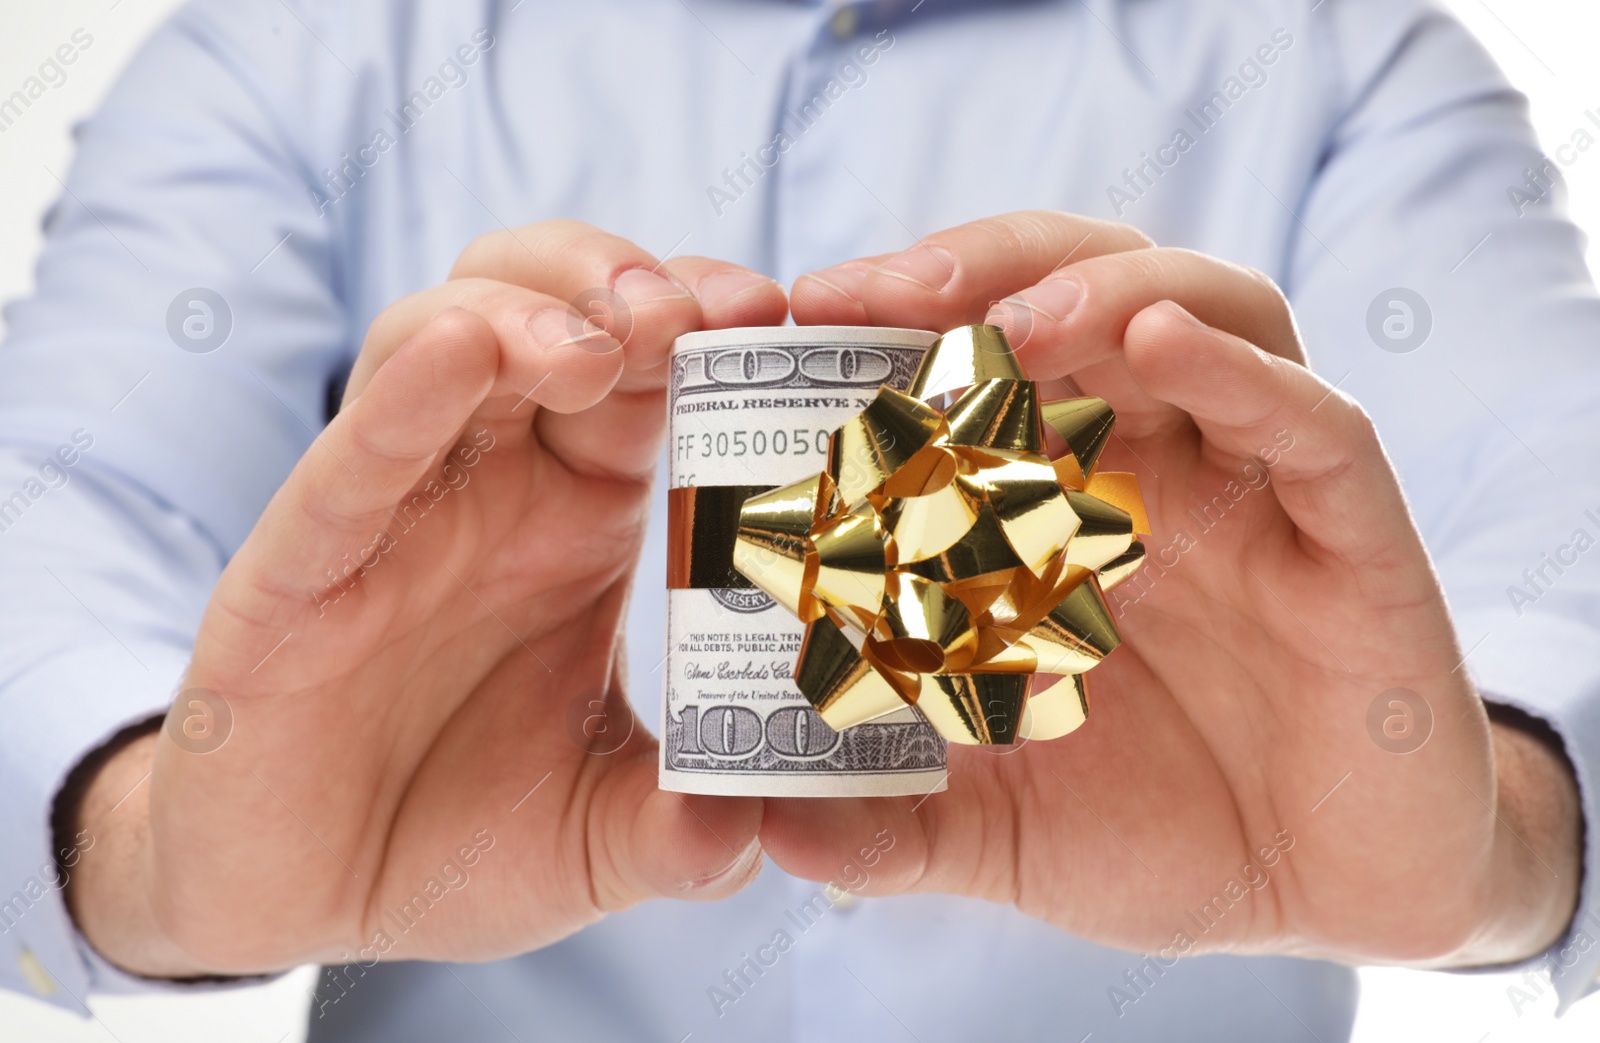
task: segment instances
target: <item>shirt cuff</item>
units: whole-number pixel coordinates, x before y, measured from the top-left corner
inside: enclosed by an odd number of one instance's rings
[[[89,992],[148,992],[184,985],[138,978],[112,966],[82,937],[65,906],[51,828],[52,803],[71,770],[90,752],[130,725],[165,712],[187,668],[188,650],[153,642],[117,643],[78,648],[35,664],[0,687],[0,719],[8,723],[0,747],[0,879],[0,985],[86,1016]],[[61,864],[69,866],[93,849],[94,838],[85,831],[76,837],[77,854],[62,852]]]
[[[1508,705],[1548,722],[1561,737],[1575,773],[1585,824],[1578,906],[1565,934],[1543,953],[1516,966],[1496,970],[1527,969],[1526,981],[1511,988],[1520,989],[1532,1003],[1546,988],[1533,971],[1547,969],[1558,999],[1557,1014],[1565,1013],[1573,1003],[1599,988],[1600,960],[1600,790],[1600,659],[1592,655],[1600,640],[1594,627],[1567,617],[1529,615],[1509,625],[1505,615],[1497,612],[1458,618],[1458,634],[1489,634],[1468,657],[1468,668],[1480,691],[1491,701]]]

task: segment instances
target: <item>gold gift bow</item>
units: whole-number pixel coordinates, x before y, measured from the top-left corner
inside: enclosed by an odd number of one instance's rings
[[[998,326],[976,325],[950,331],[929,348],[907,394],[883,385],[872,403],[831,435],[827,472],[744,499],[732,554],[732,568],[808,624],[793,679],[827,724],[839,731],[913,704],[947,740],[969,744],[999,744],[1063,736],[1085,721],[1089,702],[1082,676],[1121,642],[1102,592],[1140,568],[1149,525],[1135,475],[1096,470],[1115,418],[1109,405],[1097,397],[1042,402]],[[1069,452],[1053,461],[1044,455],[1044,425],[1060,435]],[[1064,676],[1030,698],[1034,673]],[[934,404],[957,392],[944,410]]]

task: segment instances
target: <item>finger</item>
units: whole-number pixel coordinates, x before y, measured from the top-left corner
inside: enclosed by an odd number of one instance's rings
[[[1173,300],[1206,324],[1232,333],[1273,354],[1303,363],[1305,359],[1290,307],[1281,291],[1268,277],[1252,269],[1186,249],[1153,248],[1082,259],[1015,293],[1009,303],[1020,304],[1032,313],[1030,345],[1050,367],[1050,376],[1119,355],[1126,326],[1134,315],[1160,300]]]
[[[866,276],[880,264],[897,255],[890,253],[854,260],[800,276],[791,288],[791,309],[798,325],[871,325],[871,320],[861,299]]]
[[[243,570],[252,582],[230,588],[271,592],[312,609],[315,603],[306,593],[324,588],[327,570],[349,553],[358,563],[376,533],[388,531],[393,506],[431,473],[441,452],[449,451],[493,387],[500,364],[501,348],[498,334],[482,316],[452,308],[437,316],[396,351],[388,364],[373,376],[364,393],[330,423],[269,503],[254,532],[229,567]]]
[[[1253,458],[1266,461],[1278,501],[1302,534],[1328,553],[1367,570],[1382,570],[1384,563],[1417,560],[1420,543],[1395,476],[1369,417],[1350,399],[1298,363],[1264,352],[1237,336],[1207,326],[1173,302],[1160,302],[1136,314],[1126,329],[1126,359],[1133,376],[1149,394],[1186,412],[1198,427],[1209,451],[1228,455],[1235,462]]]
[[[467,245],[452,267],[449,278],[481,278],[514,284],[566,300],[588,289],[614,287],[617,279],[627,272],[641,269],[661,280],[658,293],[687,297],[687,290],[660,273],[658,259],[630,241],[576,220],[557,219],[483,234]]]
[[[536,425],[541,441],[574,472],[590,476],[638,480],[654,471],[666,426],[665,397],[668,380],[668,361],[672,340],[663,335],[653,343],[654,365],[638,360],[638,378],[630,383],[627,376],[611,394],[590,409],[575,414],[540,413]],[[662,266],[675,280],[688,288],[698,302],[702,329],[781,324],[787,312],[787,299],[781,286],[773,280],[736,264],[696,257],[670,259]],[[671,332],[674,339],[686,329]]]
[[[877,896],[930,891],[1014,901],[1013,839],[1020,828],[1015,797],[1018,773],[998,770],[996,762],[1011,758],[952,746],[948,789],[943,793],[904,797],[831,799],[767,798],[760,836],[765,850],[774,862],[793,875],[812,880],[834,880],[858,894]],[[972,837],[1008,837],[1004,844],[975,844]],[[852,864],[866,872],[850,872]]]
[[[652,742],[643,754],[637,755],[608,775],[591,806],[591,861],[601,908],[611,912],[659,896],[698,900],[716,900],[735,893],[755,878],[764,860],[757,836],[763,813],[763,799],[680,794],[658,789],[655,746]]]
[[[566,301],[583,324],[606,331],[628,350],[628,364],[650,368],[665,336],[668,346],[673,336],[701,326],[699,307],[689,289],[652,255],[630,241],[577,221],[555,220],[488,233],[469,243],[452,268],[450,279],[482,278],[517,285]]]
[[[1062,265],[1090,257],[1151,246],[1149,238],[1131,226],[1055,211],[1035,210],[999,215],[938,232],[862,271],[860,264],[824,270],[818,277],[843,292],[829,297],[818,292],[816,303],[830,305],[832,316],[856,315],[847,298],[858,300],[860,312],[871,324],[943,330],[978,320],[991,302],[1037,282]],[[830,322],[842,320],[809,314],[803,320],[797,310],[797,322]]]
[[[704,329],[720,329],[741,326],[777,325],[783,323],[788,311],[788,299],[781,284],[765,275],[733,263],[703,257],[690,256],[671,259],[663,263],[662,270],[693,293],[701,306]]]
[[[1124,335],[1133,316],[1159,300],[1174,300],[1212,324],[1286,358],[1304,360],[1291,310],[1282,294],[1269,279],[1252,270],[1185,249],[1145,249],[1079,260],[1013,295],[986,318],[1005,329],[1029,373],[1040,381],[1071,374],[1082,392],[1106,398],[1118,408],[1121,438],[1137,439],[1187,422],[1178,410],[1147,395],[1129,375],[1122,356]]]
[[[592,406],[616,385],[623,369],[623,349],[616,339],[584,322],[565,303],[550,296],[510,284],[480,279],[459,279],[404,297],[390,305],[373,321],[347,384],[345,402],[353,401],[395,353],[446,308],[464,309],[481,317],[495,333],[500,349],[497,377],[491,400],[496,416],[509,416],[516,410],[530,419],[538,406],[566,413]]]
[[[573,473],[587,477],[626,481],[643,481],[656,471],[667,424],[665,388],[657,385],[656,389],[630,393],[614,392],[584,411],[573,413],[539,412],[533,421],[539,442]]]
[[[921,798],[768,798],[760,834],[764,850],[774,863],[793,876],[814,881],[836,881],[862,896],[885,896],[938,888],[942,880],[929,877],[929,834],[923,814],[931,821],[947,793],[925,800]],[[840,879],[842,867],[852,864],[867,866],[866,878],[848,882]],[[958,780],[951,778],[952,788],[957,788]]]

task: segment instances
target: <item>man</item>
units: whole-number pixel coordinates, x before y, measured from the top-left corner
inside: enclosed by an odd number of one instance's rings
[[[1546,959],[1565,1003],[1592,987],[1589,766],[1598,763],[1593,544],[1596,304],[1571,226],[1524,182],[1539,160],[1517,99],[1458,25],[1410,4],[865,3],[698,3],[194,5],[156,36],[85,132],[31,300],[13,307],[0,410],[7,481],[26,501],[7,529],[5,864],[25,899],[7,926],[22,986],[74,1006],[87,989],[176,988],[322,961],[311,1038],[1268,1039],[1349,1034],[1359,961],[1465,968]],[[655,789],[654,745],[641,728],[611,755],[590,753],[563,724],[576,694],[625,691],[650,721],[660,652],[662,361],[678,333],[778,321],[947,327],[987,317],[1008,328],[1032,376],[1110,399],[1120,416],[1111,462],[1141,474],[1153,512],[1152,564],[1115,602],[1128,644],[1095,672],[1095,713],[1074,737],[1013,752],[955,751],[948,792],[922,799],[809,801],[682,797]],[[29,491],[48,454],[66,478]]]

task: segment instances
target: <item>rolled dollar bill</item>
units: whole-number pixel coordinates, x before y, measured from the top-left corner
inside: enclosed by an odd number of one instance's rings
[[[909,708],[836,733],[799,693],[792,676],[806,625],[734,569],[728,552],[745,497],[802,479],[826,466],[829,435],[870,403],[883,383],[905,391],[936,334],[919,330],[861,327],[769,327],[698,332],[677,339],[670,364],[668,634],[660,752],[660,787],[668,791],[761,796],[875,796],[925,794],[945,788],[945,742],[916,710]]]

